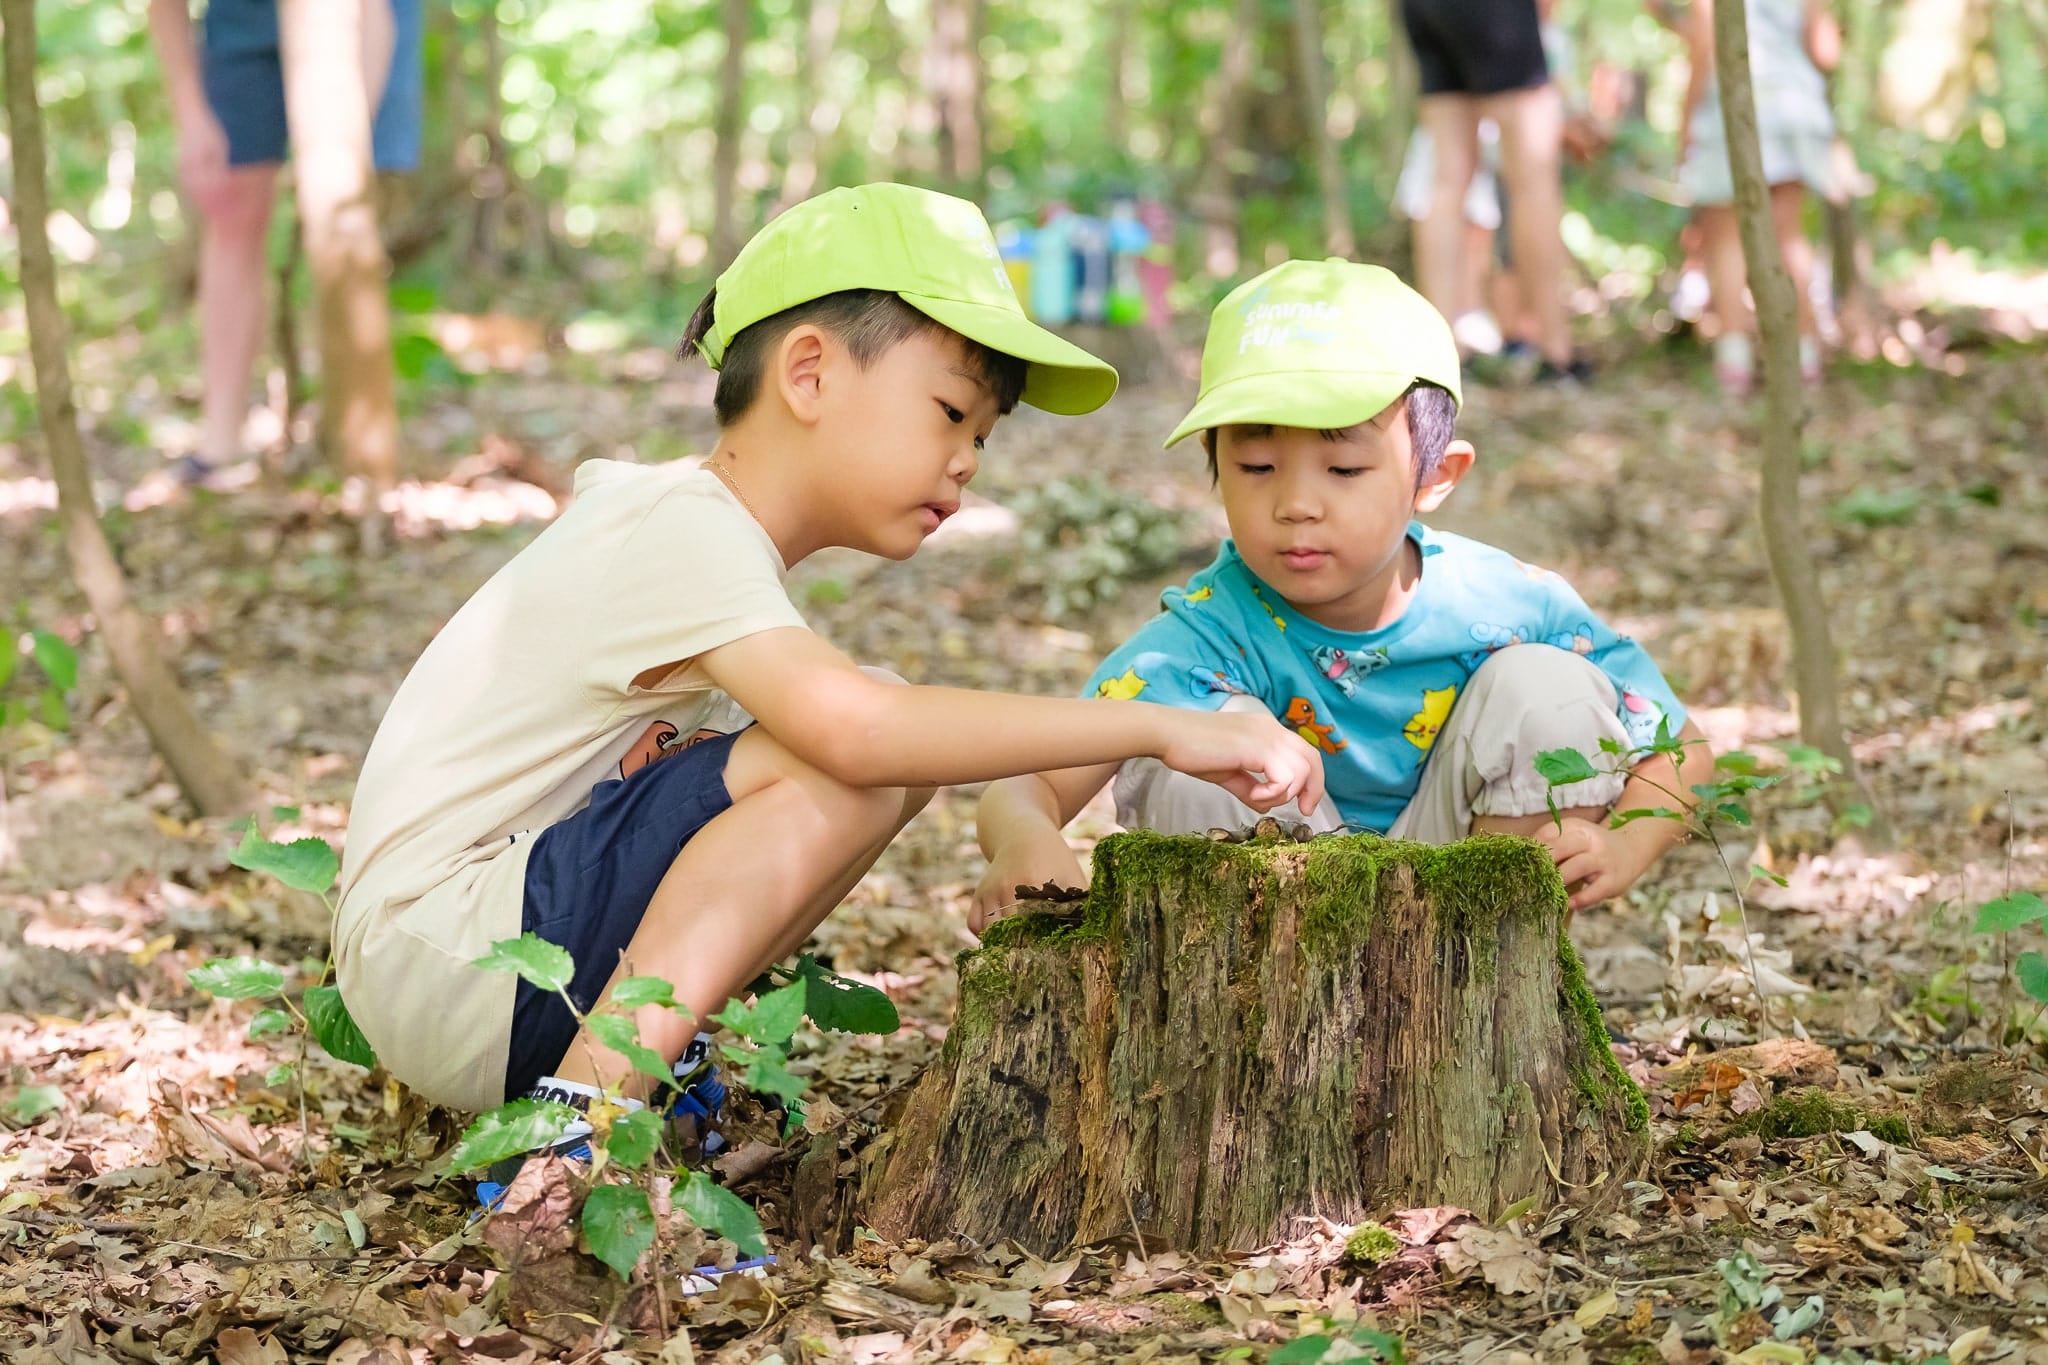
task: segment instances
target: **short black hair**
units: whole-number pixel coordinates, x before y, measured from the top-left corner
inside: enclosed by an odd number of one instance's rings
[[[845,344],[856,363],[864,369],[892,347],[918,334],[951,330],[888,291],[848,289],[798,304],[743,328],[729,343],[719,369],[713,402],[714,414],[720,428],[731,425],[754,405],[774,346],[792,329],[805,324],[820,326]],[[1011,412],[1021,396],[1028,368],[1026,362],[962,337],[975,367],[996,397],[999,415]],[[677,349],[678,358],[687,359],[712,329],[716,289],[708,291],[690,319]]]
[[[1402,396],[1407,402],[1406,415],[1414,458],[1417,489],[1434,476],[1453,437],[1457,405],[1456,400],[1447,389],[1426,380],[1416,380]],[[1213,485],[1217,481],[1216,427],[1203,430],[1201,437]],[[1326,429],[1321,434],[1331,442],[1343,438],[1350,429]]]

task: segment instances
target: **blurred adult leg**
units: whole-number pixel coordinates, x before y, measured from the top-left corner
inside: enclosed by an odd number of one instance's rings
[[[240,459],[250,384],[266,321],[267,239],[280,167],[274,163],[227,167],[205,195],[194,197],[200,223],[197,305],[201,357],[202,417],[199,457],[214,467]]]
[[[1793,181],[1769,187],[1770,205],[1784,263],[1794,285],[1798,314],[1799,333],[1803,338],[1816,336],[1818,331],[1812,296],[1814,261],[1813,246],[1805,231],[1805,186],[1802,182]]]
[[[1421,122],[1431,135],[1434,153],[1434,171],[1428,216],[1416,226],[1417,281],[1422,292],[1450,322],[1457,317],[1465,284],[1466,196],[1478,163],[1478,103],[1470,97],[1460,94],[1424,95],[1420,102]]]
[[[1564,293],[1566,256],[1560,229],[1562,211],[1561,150],[1564,119],[1562,100],[1554,85],[1548,84],[1486,96],[1477,111],[1495,119],[1500,130],[1504,177],[1512,210],[1509,226],[1516,271],[1538,334],[1535,339],[1544,359],[1561,368],[1571,364],[1572,346]]]
[[[1753,319],[1748,297],[1746,267],[1735,211],[1729,204],[1699,207],[1697,217],[1701,230],[1702,250],[1713,306],[1722,327],[1715,344],[1715,371],[1724,391],[1735,397],[1747,396],[1754,383]]]

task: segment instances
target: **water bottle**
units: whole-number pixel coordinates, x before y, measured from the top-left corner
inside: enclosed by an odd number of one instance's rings
[[[1078,276],[1075,309],[1076,320],[1084,324],[1101,324],[1105,319],[1110,279],[1109,236],[1106,224],[1100,219],[1084,216],[1073,219],[1069,230]]]
[[[1112,208],[1108,231],[1108,248],[1110,255],[1110,274],[1106,310],[1107,321],[1112,325],[1142,325],[1146,319],[1146,302],[1139,265],[1151,243],[1150,234],[1137,218],[1135,202],[1120,199]]]
[[[1076,307],[1075,264],[1069,234],[1072,217],[1061,211],[1048,216],[1033,235],[1029,283],[1029,313],[1040,323],[1051,327],[1073,322]]]

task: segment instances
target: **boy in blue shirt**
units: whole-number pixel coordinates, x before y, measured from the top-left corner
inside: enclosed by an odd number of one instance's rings
[[[1433,531],[1412,518],[1440,507],[1475,461],[1473,446],[1453,438],[1460,365],[1449,327],[1424,299],[1383,268],[1335,260],[1285,263],[1235,290],[1216,308],[1204,353],[1200,397],[1166,444],[1200,432],[1233,534],[1210,566],[1164,597],[1164,610],[1098,666],[1087,694],[1209,711],[1247,710],[1274,715],[1323,753],[1328,802],[1307,820],[1318,833],[1349,828],[1438,843],[1485,831],[1533,836],[1551,847],[1576,909],[1620,894],[1682,835],[1678,820],[1644,818],[1610,829],[1609,810],[1684,806],[1713,769],[1706,744],[1558,790],[1561,819],[1552,820],[1535,755],[1566,746],[1594,756],[1603,738],[1631,749],[1653,740],[1663,722],[1683,740],[1703,738],[1645,651],[1607,627],[1562,578],[1474,540]],[[993,784],[981,800],[978,831],[989,864],[971,916],[976,932],[1011,905],[1017,886],[1078,883],[1079,867],[1059,831],[1109,781],[1124,826],[1190,833],[1249,824],[1255,813],[1141,759],[1038,773]]]

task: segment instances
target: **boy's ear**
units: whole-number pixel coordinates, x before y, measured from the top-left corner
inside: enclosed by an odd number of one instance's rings
[[[1471,469],[1476,459],[1476,449],[1467,441],[1453,440],[1447,447],[1435,473],[1417,489],[1413,508],[1418,514],[1434,511],[1448,498],[1459,482]]]
[[[818,419],[822,389],[822,376],[834,340],[822,329],[810,323],[791,328],[776,347],[773,378],[784,404],[801,423],[812,424]]]

